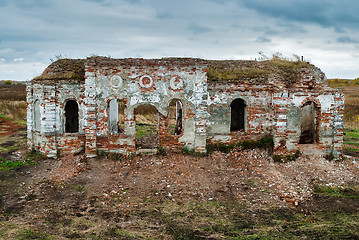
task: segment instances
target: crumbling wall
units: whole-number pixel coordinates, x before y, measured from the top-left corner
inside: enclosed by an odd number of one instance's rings
[[[93,154],[96,149],[115,152],[127,152],[135,151],[135,132],[134,109],[140,105],[149,104],[155,107],[160,114],[159,123],[160,146],[171,147],[183,145],[194,148],[198,151],[205,151],[206,140],[207,96],[207,87],[205,66],[202,61],[194,59],[170,60],[152,60],[130,59],[118,60],[102,58],[87,61],[86,72],[85,95],[86,96],[85,111],[89,113],[85,119],[86,142],[92,142],[86,146],[86,151]],[[122,100],[126,104],[124,112],[125,117],[124,132],[109,136],[109,113],[108,108],[109,102],[114,99]],[[179,136],[171,136],[168,131],[167,117],[169,104],[174,98],[181,101],[183,105],[183,133]],[[91,128],[94,124],[97,128]]]
[[[49,156],[57,156],[61,150],[76,152],[80,150],[83,145],[82,134],[83,123],[81,120],[83,116],[81,105],[83,101],[79,84],[68,84],[64,83],[60,84],[48,83],[49,84],[34,83],[27,85],[27,101],[28,105],[27,114],[28,140],[28,145],[29,147],[40,151]],[[65,105],[67,100],[75,100],[79,106],[79,133],[65,133]],[[37,114],[39,114],[40,123],[35,123]],[[39,110],[35,105],[39,104]],[[37,124],[38,129],[35,128]]]
[[[333,153],[337,158],[339,154],[338,146],[342,144],[343,118],[338,116],[343,116],[344,102],[343,95],[325,85],[325,75],[318,69],[304,70],[300,72],[302,79],[285,92],[276,91],[273,95],[273,109],[275,113],[274,121],[275,121],[273,133],[276,154],[284,154],[288,152],[294,152],[300,148],[301,140],[301,135],[303,132],[303,118],[306,104],[314,104],[313,115],[316,128],[313,144],[316,144],[318,148],[322,148],[327,153]],[[303,142],[303,144],[310,142]]]
[[[236,142],[249,139],[257,139],[265,135],[270,135],[272,131],[272,122],[273,112],[271,106],[272,97],[271,96],[271,87],[267,85],[253,85],[246,83],[215,83],[211,82],[208,87],[209,91],[208,107],[209,115],[209,123],[207,128],[208,142],[218,142],[227,143]],[[243,130],[235,131],[231,131],[231,103],[236,99],[241,99],[245,101],[244,125],[245,125]]]
[[[181,149],[184,145],[199,152],[205,152],[207,143],[215,142],[232,143],[249,139],[257,139],[266,135],[273,135],[275,154],[287,154],[299,150],[305,127],[303,116],[306,106],[312,105],[308,117],[313,123],[311,127],[306,127],[312,132],[314,144],[328,153],[333,153],[335,157],[340,156],[343,140],[343,120],[344,98],[342,93],[327,87],[324,74],[317,68],[300,69],[295,77],[296,81],[285,79],[286,75],[269,74],[269,69],[265,71],[267,79],[251,79],[251,66],[261,67],[261,62],[230,62],[241,71],[235,73],[247,73],[243,78],[226,81],[222,79],[230,71],[225,66],[226,62],[221,62],[222,67],[213,72],[216,79],[208,79],[207,72],[209,66],[207,61],[199,59],[172,58],[158,59],[113,59],[101,57],[96,57],[85,60],[65,61],[61,64],[53,64],[40,76],[27,85],[27,126],[29,147],[39,150],[49,156],[56,156],[60,152],[74,152],[85,151],[87,156],[95,156],[98,150],[121,153],[128,153],[136,151],[135,108],[147,104],[155,107],[158,112],[158,125],[159,145],[168,149]],[[181,116],[182,131],[175,134],[169,133],[169,104],[174,100],[179,101],[182,109]],[[110,121],[115,125],[118,117],[109,118],[109,104],[114,100],[122,102],[124,106],[123,113],[124,123],[120,131],[114,130],[115,126],[110,127]],[[78,129],[65,131],[66,122],[65,109],[67,101],[75,101],[78,108],[73,114],[78,116]],[[241,121],[236,125],[230,123],[234,121]],[[238,108],[232,106],[237,102]]]

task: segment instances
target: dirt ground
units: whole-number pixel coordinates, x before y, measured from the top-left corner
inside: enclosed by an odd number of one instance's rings
[[[266,150],[253,149],[245,150],[238,148],[229,153],[215,152],[207,156],[193,156],[180,153],[169,153],[165,155],[105,156],[87,159],[80,155],[76,156],[67,155],[57,159],[41,159],[32,157],[33,165],[27,165],[15,170],[0,172],[0,205],[1,209],[0,222],[0,238],[5,239],[260,239],[265,235],[268,239],[285,238],[291,234],[301,239],[322,239],[328,237],[332,239],[359,239],[359,205],[359,160],[349,156],[344,161],[329,161],[312,146],[306,145],[303,153],[297,160],[285,163],[275,163]],[[326,210],[325,214],[338,212],[347,217],[348,230],[321,230],[322,217],[314,213]],[[25,129],[2,120],[0,127],[2,142],[25,140]],[[333,188],[350,186],[352,192],[349,198],[316,194],[314,189],[319,186]],[[26,149],[21,149],[2,152],[1,158],[14,160],[26,155]],[[314,230],[308,231],[308,224],[316,224]],[[334,225],[337,218],[329,217]]]

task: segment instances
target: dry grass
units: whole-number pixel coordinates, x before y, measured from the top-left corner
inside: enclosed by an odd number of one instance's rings
[[[26,120],[26,111],[27,107],[26,100],[26,87],[24,84],[12,85],[4,84],[0,84],[0,115],[5,117],[11,120],[16,121],[20,123],[25,124]]]
[[[21,122],[25,122],[26,120],[26,115],[27,105],[25,101],[18,101],[4,100],[0,100],[0,115],[4,116],[9,119],[15,121]]]
[[[20,101],[26,101],[26,85],[24,84],[0,84],[0,100]]]
[[[314,66],[307,62],[296,60],[294,61],[276,56],[275,55],[272,59],[264,61],[248,61],[234,60],[218,61],[214,60],[212,61],[208,61],[208,73],[207,73],[209,81],[229,82],[248,81],[254,84],[264,84],[268,82],[268,78],[272,75],[274,75],[278,77],[284,81],[287,87],[289,87],[294,83],[300,79],[300,75],[298,73],[299,70],[305,68],[314,68]]]
[[[64,80],[73,81],[75,82],[80,81],[84,79],[85,71],[85,64],[86,59],[59,59],[48,66],[43,73],[39,76],[34,78],[34,82],[48,80]]]
[[[346,127],[352,128],[359,129],[359,95],[350,95],[346,97],[345,102],[345,110],[344,119]],[[358,90],[359,92],[359,87]]]
[[[142,124],[157,125],[158,120],[157,117],[158,112],[156,108],[156,107],[153,106],[148,104],[144,104],[146,105],[141,105],[135,109],[135,118],[136,124]]]
[[[352,80],[340,79],[329,79],[328,82],[329,86],[333,87],[334,88],[338,88],[343,90],[345,98],[344,121],[344,125],[346,129],[359,129],[359,79]]]

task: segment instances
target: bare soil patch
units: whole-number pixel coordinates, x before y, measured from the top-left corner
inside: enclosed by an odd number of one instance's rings
[[[0,172],[1,188],[1,197],[0,236],[5,239],[15,239],[20,237],[43,236],[39,239],[248,239],[264,236],[270,239],[295,237],[345,239],[354,239],[358,237],[359,199],[325,195],[315,191],[316,186],[332,187],[332,188],[353,186],[349,196],[359,196],[359,163],[354,160],[338,161],[329,161],[315,151],[300,157],[295,161],[286,163],[275,163],[267,151],[258,149],[246,150],[237,148],[229,153],[215,152],[208,156],[192,156],[175,153],[169,153],[165,156],[156,155],[114,156],[92,159],[87,159],[82,156],[65,155],[58,159],[34,160],[36,165],[23,166],[19,170]],[[341,229],[336,231],[337,224],[341,224]]]

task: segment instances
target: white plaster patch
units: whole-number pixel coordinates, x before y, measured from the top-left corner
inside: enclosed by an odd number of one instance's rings
[[[286,122],[277,122],[276,125],[278,127],[285,127],[286,126]]]
[[[302,103],[305,99],[305,97],[303,96],[293,96],[293,98],[292,102],[296,107],[300,107]]]
[[[285,115],[280,115],[279,114],[278,119],[287,119],[287,116]]]
[[[318,97],[319,101],[320,101],[321,105],[322,112],[327,111],[331,109],[332,105],[334,105],[334,99],[333,95],[322,95]]]
[[[222,136],[216,135],[213,137],[213,141],[219,141],[223,142],[227,143],[225,142],[230,142],[231,140],[231,136],[225,136],[227,135]]]

